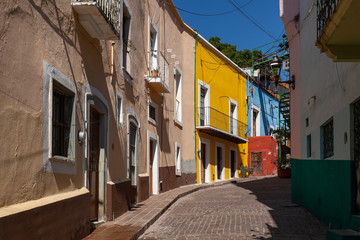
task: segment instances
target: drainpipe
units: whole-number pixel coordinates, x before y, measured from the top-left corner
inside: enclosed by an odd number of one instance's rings
[[[114,69],[114,48],[115,42],[113,41],[111,41],[110,59],[110,82],[112,82]]]
[[[196,135],[197,137],[196,120],[196,55],[197,39],[198,33],[196,29],[195,43],[195,47],[194,62],[194,122],[195,144],[195,151],[194,149],[195,157],[196,169],[198,168],[197,157],[197,142]],[[197,172],[197,178],[198,176],[198,170]]]

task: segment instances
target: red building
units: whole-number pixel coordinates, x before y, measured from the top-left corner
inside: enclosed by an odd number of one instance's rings
[[[275,174],[277,170],[276,162],[278,161],[278,142],[271,136],[258,136],[254,137],[248,137],[248,166],[254,169],[254,175],[258,176],[269,175]]]

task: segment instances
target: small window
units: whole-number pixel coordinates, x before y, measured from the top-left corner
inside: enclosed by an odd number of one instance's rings
[[[150,122],[156,125],[157,124],[158,114],[158,105],[154,102],[151,100],[149,100],[148,109],[148,118],[149,122]]]
[[[181,124],[182,122],[182,75],[181,71],[177,68],[176,67],[175,76],[175,119],[178,124]]]
[[[306,117],[305,122],[306,127],[310,126],[309,125],[309,119],[307,118]]]
[[[307,156],[308,158],[311,157],[311,150],[312,152],[311,147],[311,135],[308,135],[307,138]]]
[[[181,146],[180,144],[176,142],[175,147],[176,152],[175,157],[175,163],[176,171],[176,175],[181,176]]]
[[[123,117],[123,100],[121,95],[119,94],[117,94],[117,115],[118,125],[123,125],[124,122]]]
[[[127,5],[126,5],[124,1],[123,6],[122,29],[122,43],[123,47],[122,58],[122,63],[123,69],[127,72],[125,73],[131,74],[131,25],[132,21],[131,16],[131,12]]]
[[[156,27],[152,22],[153,21],[150,21],[150,25],[149,40],[150,40],[149,44],[149,65],[150,75],[153,76],[157,76],[158,74],[159,69],[158,68],[158,35]]]
[[[323,144],[322,142],[323,148],[323,158],[325,159],[330,157],[334,155],[334,147],[333,140],[334,142],[333,129],[333,120],[331,119],[330,121],[322,126],[322,136]]]
[[[51,157],[58,156],[68,158],[73,158],[74,146],[75,148],[74,138],[71,133],[74,133],[73,119],[74,103],[74,93],[70,91],[54,80],[53,81],[52,104],[52,148]]]

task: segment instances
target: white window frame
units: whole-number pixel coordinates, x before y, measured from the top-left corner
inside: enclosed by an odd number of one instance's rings
[[[124,120],[123,103],[123,98],[121,94],[117,92],[116,95],[116,103],[117,117],[117,121],[119,126],[123,127],[124,125]]]
[[[175,122],[180,125],[182,126],[182,118],[183,114],[182,107],[182,72],[177,65],[174,70],[174,81],[175,89],[174,93],[175,105]],[[179,84],[176,83],[179,82]]]
[[[225,145],[221,143],[217,142],[215,144],[215,172],[216,180],[225,180]],[[218,148],[218,147],[222,148],[222,157],[221,161],[222,167],[220,178],[221,179],[218,179],[217,166],[217,160],[218,152],[217,154]]]
[[[155,102],[150,99],[148,101],[148,121],[155,125],[157,125],[158,119],[158,106]],[[150,113],[150,106],[154,107],[155,111],[155,119],[151,118]]]
[[[209,126],[210,124],[210,89],[210,85],[207,84],[199,79],[198,82],[198,119],[198,124],[200,127],[200,114],[199,107],[200,109],[200,104],[201,88],[205,88],[207,90],[205,98],[205,126]]]
[[[229,98],[229,132],[230,134],[232,129],[233,133],[232,134],[237,136],[238,134],[238,105],[237,101],[233,100],[234,99]],[[234,105],[235,105],[235,110],[233,114],[233,119],[231,119],[231,106]],[[231,123],[232,120],[233,122],[233,127],[234,128],[230,129]]]
[[[251,110],[251,136],[255,137],[254,136],[253,129],[253,112],[254,110],[258,112],[258,114],[256,120],[256,134],[257,132],[256,136],[261,136],[261,129],[260,120],[261,112],[260,108],[253,104],[252,103]]]
[[[175,142],[175,166],[176,176],[181,176],[181,150],[182,152],[181,144],[179,142]],[[179,148],[179,152],[178,150]]]
[[[151,71],[156,69],[159,70],[159,58],[158,41],[159,37],[158,36],[158,31],[156,26],[153,21],[149,17],[149,73],[151,77]],[[151,33],[155,34],[154,50],[152,53],[151,48],[152,43],[151,41]]]
[[[123,31],[121,31],[121,70],[122,74],[132,86],[133,80],[131,76],[132,74],[132,52],[131,50],[127,53],[126,60],[126,66],[125,68],[124,57],[124,48],[128,48],[127,44],[129,43],[124,43],[123,38],[124,38],[123,33]],[[130,20],[128,32],[128,42],[132,43],[132,34],[133,16],[132,12],[127,1],[128,0],[123,0],[121,11],[121,29],[125,28],[124,23],[124,9],[126,9],[129,15]],[[129,57],[129,63],[127,60]],[[129,49],[131,49],[130,45]]]

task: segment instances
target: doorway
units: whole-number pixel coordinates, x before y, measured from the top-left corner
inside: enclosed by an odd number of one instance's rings
[[[230,152],[230,177],[232,178],[236,178],[237,176],[237,160],[236,151],[233,149],[231,149]]]
[[[205,176],[206,160],[206,144],[202,143],[201,144],[201,158],[200,156],[201,160],[201,183],[205,183]]]
[[[158,136],[154,134],[149,132],[148,137],[148,156],[149,176],[149,194],[151,195],[155,195],[159,194],[159,149],[158,145],[159,141]]]
[[[90,123],[89,146],[89,179],[90,201],[90,221],[94,221],[98,220],[99,192],[99,155],[100,125],[100,114],[94,107],[90,106]]]
[[[359,100],[353,104],[353,153],[354,165],[356,180],[356,193],[355,198],[356,198],[355,202],[356,202],[355,208],[355,212],[356,214],[360,214],[360,187],[359,183],[360,175],[360,100]]]
[[[262,152],[251,152],[251,168],[255,169],[254,170],[254,174],[262,174]]]
[[[85,93],[85,100],[86,105],[84,117],[85,123],[85,128],[87,132],[86,136],[85,147],[84,184],[89,189],[90,195],[90,219],[94,222],[99,222],[106,221],[106,187],[108,166],[107,165],[108,139],[107,140],[108,132],[108,123],[107,125],[108,113],[106,100],[100,101],[104,98],[99,94],[99,98],[94,96],[89,93]]]

